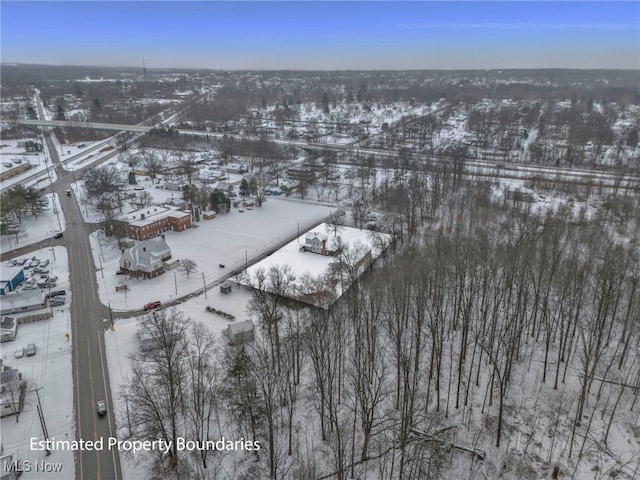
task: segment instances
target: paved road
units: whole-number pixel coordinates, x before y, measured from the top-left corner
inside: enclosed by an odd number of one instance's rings
[[[45,137],[53,163],[59,174],[58,180],[52,184],[51,190],[57,194],[67,223],[67,228],[62,239],[48,240],[1,255],[3,260],[17,257],[52,244],[65,246],[69,253],[70,282],[72,286],[72,301],[70,306],[73,348],[72,355],[76,425],[76,439],[93,440],[115,436],[116,430],[105,353],[103,320],[109,317],[108,310],[101,304],[97,291],[97,278],[89,241],[92,226],[84,222],[78,205],[74,198],[65,194],[74,175],[59,168],[59,158],[47,132]],[[78,452],[76,456],[76,479],[115,480],[122,478],[118,451],[106,451]],[[101,418],[97,416],[95,404],[99,400],[106,400],[108,407],[107,415]],[[91,166],[87,167],[75,173],[79,176]]]

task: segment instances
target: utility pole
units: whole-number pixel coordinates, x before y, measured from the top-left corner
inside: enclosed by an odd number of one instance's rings
[[[204,289],[205,299],[207,299],[207,290],[206,285],[205,276],[204,272],[202,272],[203,284]]]
[[[48,440],[48,432],[43,412],[39,395],[39,390],[44,387],[39,387],[39,388],[32,390],[36,392],[38,405],[37,406],[37,411],[39,418],[43,434],[45,440]],[[48,456],[52,453],[48,447],[46,450],[46,455]]]
[[[109,314],[112,331],[114,330],[114,324],[113,319],[111,306],[110,301],[108,302]]]

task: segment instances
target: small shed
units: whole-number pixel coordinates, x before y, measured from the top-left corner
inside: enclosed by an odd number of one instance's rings
[[[17,332],[18,324],[16,317],[6,316],[2,316],[0,322],[0,343],[15,340]]]
[[[143,325],[139,325],[137,331],[137,336],[139,340],[140,344],[140,349],[144,352],[151,351],[159,346],[157,339],[158,335],[157,329],[150,327],[146,327]]]
[[[255,328],[251,320],[247,320],[247,321],[229,324],[224,331],[224,333],[228,338],[232,346],[238,346],[253,341],[255,338]]]
[[[221,285],[220,286],[220,293],[227,294],[231,293],[232,287],[231,283],[227,282],[225,282]]]

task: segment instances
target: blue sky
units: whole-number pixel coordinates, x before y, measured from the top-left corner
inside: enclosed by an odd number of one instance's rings
[[[311,2],[218,2],[208,1],[186,2],[155,1],[71,2],[58,1],[38,2],[3,0],[0,4],[1,62],[85,65],[141,66],[143,57],[148,67],[248,69],[400,69],[501,68],[640,68],[640,2],[526,2],[522,1],[422,2]]]

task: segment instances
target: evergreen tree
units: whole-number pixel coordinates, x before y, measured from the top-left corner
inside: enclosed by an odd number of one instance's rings
[[[248,183],[246,179],[244,178],[243,178],[240,185],[239,190],[240,194],[243,199],[250,195],[250,188]]]

